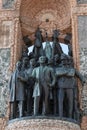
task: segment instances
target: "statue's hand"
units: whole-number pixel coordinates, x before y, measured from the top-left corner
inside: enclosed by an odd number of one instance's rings
[[[22,82],[27,82],[27,79],[20,76],[18,76],[18,79]]]

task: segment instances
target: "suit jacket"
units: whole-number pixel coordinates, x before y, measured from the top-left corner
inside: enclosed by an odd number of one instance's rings
[[[38,96],[40,96],[42,92],[42,86],[44,86],[44,89],[47,88],[46,78],[46,74],[47,66],[43,66],[42,68],[41,66],[36,68],[35,68],[32,73],[32,75],[36,80],[34,87],[33,96],[33,97]]]
[[[34,87],[33,93],[33,97],[38,96],[40,96],[40,90],[39,77],[39,67],[36,68],[35,67],[32,73],[32,78],[33,76],[36,80]]]

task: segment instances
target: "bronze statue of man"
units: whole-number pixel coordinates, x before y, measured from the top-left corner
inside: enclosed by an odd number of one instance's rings
[[[16,118],[16,110],[17,112],[16,103],[17,105],[16,96],[17,96],[16,93],[18,85],[17,79],[18,81],[17,77],[18,79],[18,74],[20,71],[21,67],[21,63],[19,60],[16,64],[16,67],[14,71],[11,76],[9,84],[10,92],[10,119]]]
[[[45,80],[44,77],[45,79],[44,72],[44,71],[46,67],[45,60],[46,62],[46,57],[43,56],[39,58],[40,66],[40,67],[35,68],[33,71],[32,75],[36,80],[33,93],[34,101],[34,115],[38,115],[39,114],[40,100],[42,98],[40,98],[43,93],[45,92],[46,96],[43,98],[48,98],[48,90],[45,89],[47,89],[47,85]],[[47,102],[48,99],[45,99],[45,102]],[[48,108],[48,103],[46,103],[46,105]]]
[[[35,59],[33,58],[34,59],[30,59],[30,65],[28,69],[27,68],[25,74],[26,72],[26,77],[23,79],[25,80],[27,84],[26,91],[27,105],[27,113],[28,117],[30,115],[32,115],[33,101],[32,94],[33,96],[33,89],[35,81],[34,77],[33,79],[32,76],[32,72],[35,67],[36,63]]]
[[[52,48],[49,41],[48,40],[48,36],[46,32],[46,41],[45,50],[44,48],[45,55],[48,60],[52,59]]]
[[[21,68],[22,69],[18,72],[16,84],[16,100],[18,103],[18,111],[19,109],[18,117],[21,118],[24,114],[24,107],[25,93],[25,89],[26,83],[24,79],[25,77],[25,72],[27,65],[28,61],[28,57],[23,57],[22,61],[21,65],[22,63]]]
[[[35,39],[33,51],[34,56],[36,59],[37,61],[39,58],[39,57],[44,55],[43,46],[42,47],[43,38],[41,33],[40,28],[37,28],[36,32],[35,33]]]
[[[53,37],[52,35],[53,40],[52,51],[52,57],[54,60],[54,56],[57,54],[59,54],[60,57],[63,52],[61,46],[60,46],[58,37],[60,34],[58,30],[54,30],[53,33]]]
[[[73,105],[74,101],[74,91],[76,86],[77,88],[76,83],[76,77],[78,77],[81,81],[83,84],[84,80],[81,74],[73,67],[72,63],[68,62],[72,59],[69,57],[69,58],[64,54],[62,54],[61,57],[61,67],[56,68],[57,83],[58,85],[58,95],[59,93],[58,97],[59,111],[59,116],[62,117],[63,117],[64,112],[63,110],[65,109],[63,105],[64,105],[63,103],[65,103],[65,107],[66,106],[68,105],[68,110],[67,112],[69,113],[66,113],[66,117],[72,118],[73,116],[72,117],[73,113],[73,111],[74,103]],[[66,103],[64,99],[65,99],[65,95],[66,95],[68,102]]]
[[[34,115],[40,114],[39,113],[40,101],[41,99],[42,105],[42,109],[41,107],[42,113],[42,115],[48,114],[49,110],[48,104],[49,90],[49,86],[55,85],[54,84],[55,81],[51,81],[50,78],[51,78],[50,75],[53,76],[53,71],[46,66],[46,57],[44,56],[42,56],[39,58],[40,66],[34,69],[32,75],[35,79],[36,77],[36,81],[35,83],[33,95],[34,99]]]

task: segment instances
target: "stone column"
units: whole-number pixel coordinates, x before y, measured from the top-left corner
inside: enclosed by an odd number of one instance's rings
[[[73,7],[72,5],[72,30],[73,42],[72,40],[73,44],[73,54],[74,58],[75,66],[76,67],[80,70],[83,75],[85,75],[85,76],[87,80],[87,64],[86,66],[87,62],[86,64],[87,60],[86,58],[87,56],[86,57],[87,53],[86,55],[87,49],[87,43],[86,45],[87,39],[87,1],[83,0],[79,0],[79,1],[77,0],[76,3],[76,5],[75,3]],[[87,122],[86,124],[87,120],[87,82],[82,89],[82,87],[80,83],[79,85],[79,89],[80,95],[79,93],[80,101],[80,107],[83,111],[82,125],[80,126],[82,126],[82,130],[86,130],[87,128]],[[71,0],[73,1],[75,0]]]
[[[18,46],[21,44],[19,44],[21,40],[21,36],[20,34],[21,34],[19,18],[19,16],[20,2],[22,1],[18,0],[17,0],[18,4],[16,3],[15,3],[13,8],[9,9],[3,9],[2,4],[2,0],[0,2],[0,130],[4,130],[8,119],[9,117],[9,91],[8,84],[9,78],[11,73],[10,72],[15,68],[15,64],[18,59],[20,55],[18,52],[18,55],[14,53],[17,53],[17,49],[16,47],[20,48],[19,52],[21,53],[21,47]],[[19,33],[19,35],[17,34]],[[20,37],[18,36],[20,35]]]

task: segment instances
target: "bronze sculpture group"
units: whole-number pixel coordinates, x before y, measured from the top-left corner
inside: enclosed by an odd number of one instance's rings
[[[54,30],[52,40],[53,38],[53,45],[51,46],[49,41],[46,33],[46,44],[45,49],[43,49],[42,42],[43,42],[43,38],[40,30],[39,27],[36,31],[35,36],[36,37],[34,45],[33,52],[28,55],[27,51],[24,52],[20,61],[17,62],[15,71],[12,73],[9,85],[10,91],[10,119],[18,118],[26,116],[30,116],[35,115],[33,116],[44,115],[51,115],[58,116],[61,118],[65,117],[77,120],[79,120],[80,112],[78,98],[78,88],[77,81],[76,77],[79,78],[83,86],[84,80],[84,79],[82,75],[74,68],[73,58],[70,52],[69,55],[64,54],[58,40],[59,32],[58,30]]]

